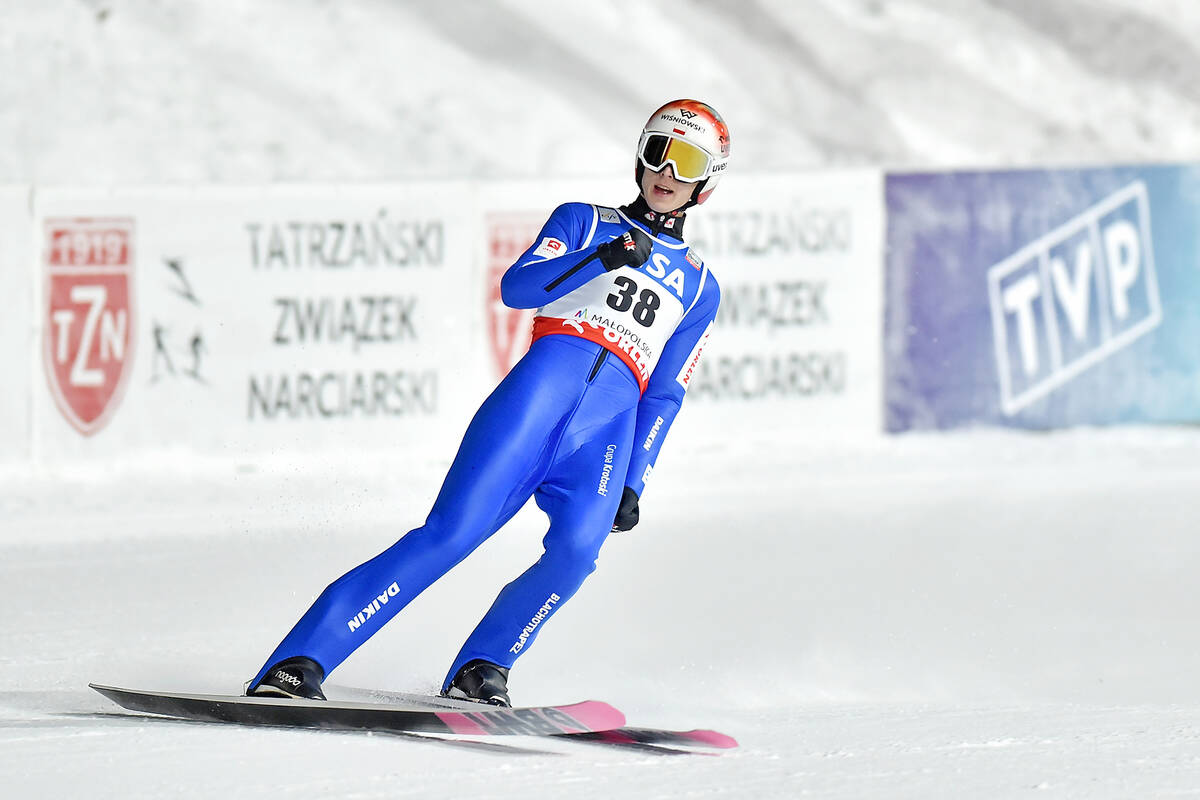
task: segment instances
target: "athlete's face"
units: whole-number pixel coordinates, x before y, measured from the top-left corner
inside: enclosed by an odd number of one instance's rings
[[[688,202],[695,187],[695,183],[687,183],[677,180],[674,176],[672,165],[668,163],[658,173],[644,167],[641,182],[642,194],[649,207],[656,212],[665,213],[676,210]]]

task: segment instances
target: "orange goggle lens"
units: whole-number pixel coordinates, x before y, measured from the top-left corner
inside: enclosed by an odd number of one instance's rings
[[[686,182],[694,182],[707,177],[712,159],[706,151],[686,141],[663,134],[651,134],[645,138],[639,156],[645,166],[657,172],[667,163],[671,163],[676,179]]]

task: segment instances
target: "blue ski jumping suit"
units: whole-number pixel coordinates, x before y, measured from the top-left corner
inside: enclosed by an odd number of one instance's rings
[[[540,559],[503,589],[454,660],[443,689],[463,665],[478,658],[509,668],[594,569],[599,549],[612,529],[624,486],[642,494],[666,434],[677,413],[716,314],[720,295],[718,285],[699,256],[673,233],[684,217],[656,215],[640,202],[618,209],[573,202],[557,207],[529,249],[504,274],[501,285],[502,300],[512,308],[536,308],[533,341],[528,351],[484,402],[470,424],[427,520],[386,550],[330,584],[269,657],[251,685],[258,683],[271,665],[293,656],[311,657],[328,674],[426,588],[460,562],[502,526],[532,497],[551,520]],[[636,224],[652,236],[652,254],[642,266],[606,270],[596,252],[597,245],[616,238]]]

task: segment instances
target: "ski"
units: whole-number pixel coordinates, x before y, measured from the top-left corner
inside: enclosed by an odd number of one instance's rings
[[[608,729],[559,734],[559,738],[619,745],[663,745],[725,749],[738,748],[738,743],[733,737],[715,730],[699,729],[684,731],[653,728],[619,726]],[[330,691],[373,702],[442,709],[469,710],[475,703],[444,697],[341,686],[329,686]]]
[[[620,727],[602,731],[584,732],[560,735],[566,738],[612,744],[669,745],[730,749],[738,747],[737,741],[732,737],[714,730],[698,729],[683,731],[636,727]]]
[[[438,707],[430,703],[410,704],[346,702],[255,697],[154,692],[90,684],[91,688],[128,710],[173,718],[247,725],[343,730],[474,735],[569,735],[600,732],[622,727],[626,720],[620,711],[603,702],[587,701],[573,704],[518,708],[505,708],[474,704],[469,708]]]

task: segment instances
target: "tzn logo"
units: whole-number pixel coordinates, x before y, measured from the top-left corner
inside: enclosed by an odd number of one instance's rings
[[[81,433],[88,436],[103,428],[119,403],[123,389],[131,370],[134,322],[134,221],[129,218],[74,218],[46,220],[43,360],[51,393],[63,416]]]
[[[1011,416],[1073,379],[1084,370],[1113,355],[1160,324],[1162,315],[1151,241],[1147,189],[1140,180],[1124,188],[990,268],[987,275],[993,336],[1003,412]]]

